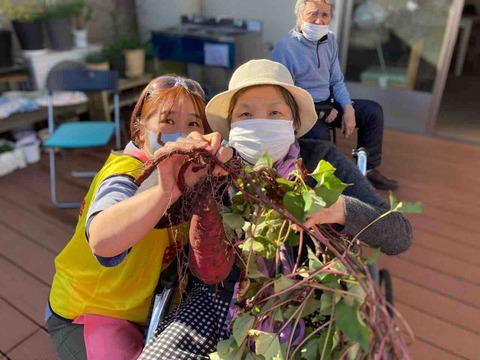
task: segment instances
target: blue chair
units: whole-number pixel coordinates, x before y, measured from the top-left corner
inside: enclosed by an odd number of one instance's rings
[[[43,144],[49,151],[50,182],[51,200],[56,207],[63,208],[74,208],[80,206],[80,202],[76,203],[58,202],[57,197],[57,184],[55,164],[55,150],[89,148],[107,146],[115,134],[115,145],[118,150],[121,146],[120,139],[120,117],[118,83],[118,75],[116,71],[102,71],[77,68],[53,71],[49,75],[47,80],[48,100],[48,123],[49,137]],[[54,91],[80,91],[87,92],[112,91],[114,95],[114,121],[83,121],[62,123],[56,128],[54,115],[53,96]],[[71,171],[73,177],[94,177],[97,172],[79,172]]]

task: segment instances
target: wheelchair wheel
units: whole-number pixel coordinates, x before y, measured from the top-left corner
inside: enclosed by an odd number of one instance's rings
[[[381,269],[380,271],[379,269],[379,287],[380,291],[384,294],[385,297],[387,302],[392,306],[393,306],[393,286],[391,278],[389,271],[385,269]],[[392,319],[394,317],[394,313],[391,307],[388,307],[387,310],[389,314]]]

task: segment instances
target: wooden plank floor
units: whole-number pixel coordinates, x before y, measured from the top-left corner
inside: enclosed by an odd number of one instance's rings
[[[397,198],[404,201],[423,201],[425,211],[420,215],[408,215],[414,227],[414,246],[401,256],[380,258],[380,267],[389,269],[393,277],[395,305],[415,333],[415,339],[410,347],[413,359],[480,359],[477,349],[480,343],[480,236],[476,233],[480,219],[480,187],[476,186],[480,178],[480,147],[452,142],[434,138],[387,130],[385,134],[382,172],[400,182]],[[54,268],[53,260],[72,235],[77,216],[77,210],[59,210],[50,205],[47,155],[43,153],[41,162],[0,178],[0,336],[0,359],[55,359],[55,354],[44,326],[44,312]],[[74,180],[61,176],[60,187],[65,200],[80,199],[87,189],[90,180]],[[106,150],[91,154],[81,154],[81,167],[100,166],[106,157]],[[353,140],[339,140],[339,148],[347,155],[355,144]]]

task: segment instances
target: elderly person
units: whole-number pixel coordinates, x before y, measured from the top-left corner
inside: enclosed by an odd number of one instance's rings
[[[316,224],[333,223],[343,227],[343,232],[353,236],[390,208],[389,204],[379,196],[355,165],[335,148],[330,142],[313,139],[306,139],[302,137],[314,126],[317,118],[312,97],[304,90],[296,86],[287,68],[281,64],[270,60],[252,60],[241,66],[234,73],[229,84],[229,90],[218,95],[211,99],[206,108],[207,119],[212,130],[221,134],[244,160],[254,165],[266,150],[270,154],[275,166],[282,176],[287,177],[290,171],[294,169],[293,159],[302,158],[309,172],[313,171],[321,159],[331,163],[336,169],[335,175],[344,182],[352,185],[348,186],[335,204],[310,216],[305,225],[309,227]],[[410,223],[401,213],[395,213],[381,219],[367,228],[360,237],[367,244],[378,247],[387,254],[393,255],[407,250],[411,243],[412,236]]]
[[[265,151],[269,153],[279,174],[287,178],[290,172],[295,170],[295,162],[300,156],[311,173],[322,159],[330,162],[337,169],[335,175],[349,185],[334,205],[318,211],[307,218],[305,226],[310,227],[319,224],[337,224],[345,233],[353,236],[370,224],[360,235],[360,239],[371,246],[379,247],[385,254],[394,255],[405,251],[410,247],[412,235],[410,223],[401,213],[394,212],[372,223],[376,219],[389,210],[389,204],[379,196],[355,165],[327,141],[300,138],[311,129],[317,119],[312,98],[307,91],[295,86],[288,69],[279,63],[264,59],[249,61],[238,68],[231,77],[228,90],[215,96],[207,105],[206,112],[208,123],[212,130],[221,134],[223,138],[229,140],[229,145],[242,160],[251,165],[255,164]],[[209,359],[209,354],[215,351],[218,341],[229,337],[232,312],[239,275],[235,266],[228,279],[215,292],[222,295],[231,294],[223,303],[212,298],[213,306],[197,300],[206,290],[194,291],[182,301],[181,305],[162,322],[140,356],[140,360],[163,359]],[[227,155],[229,148],[221,147],[220,151]],[[313,186],[312,179],[307,179],[308,184]],[[211,318],[224,320],[212,322]]]
[[[329,139],[329,124],[341,129],[347,138],[358,127],[358,148],[363,147],[367,149],[369,155],[367,162],[367,178],[376,189],[383,190],[395,190],[399,184],[394,180],[387,178],[378,171],[381,161],[383,134],[383,112],[381,106],[376,102],[365,100],[356,100],[352,101],[346,88],[343,75],[340,69],[338,57],[338,46],[334,34],[328,30],[332,17],[332,6],[328,0],[296,0],[295,11],[297,19],[296,26],[279,40],[271,55],[271,59],[281,63],[287,67],[293,78],[296,85],[308,91],[313,97],[318,116],[318,120],[313,128],[304,137],[325,140]],[[332,107],[333,99],[333,110],[324,110]]]

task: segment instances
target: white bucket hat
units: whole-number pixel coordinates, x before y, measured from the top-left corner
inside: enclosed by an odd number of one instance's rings
[[[301,122],[301,126],[297,130],[296,137],[300,137],[306,134],[313,126],[317,120],[317,116],[311,95],[306,91],[296,86],[288,69],[282,64],[266,59],[261,59],[257,60],[251,60],[237,68],[233,74],[229,83],[228,90],[213,97],[208,103],[206,107],[206,112],[207,120],[212,130],[220,133],[224,139],[228,139],[230,130],[230,125],[227,120],[230,103],[231,99],[236,92],[244,88],[256,85],[278,85],[283,87],[291,93],[298,105]]]

